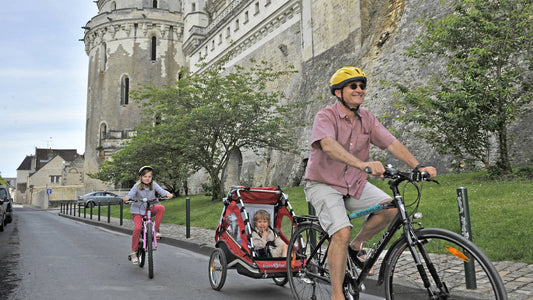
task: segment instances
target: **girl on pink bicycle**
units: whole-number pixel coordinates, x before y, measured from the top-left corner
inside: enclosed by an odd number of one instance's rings
[[[125,203],[131,199],[139,200],[142,199],[147,199],[149,200],[156,199],[156,192],[160,195],[164,195],[168,198],[173,198],[174,196],[153,181],[153,168],[150,166],[143,166],[138,172],[140,179],[138,183],[134,185],[127,195],[122,198]],[[146,212],[146,203],[141,201],[135,202],[131,205],[131,213],[135,227],[132,235],[131,260],[134,265],[140,263],[136,254],[138,248],[138,243],[142,228],[143,217]],[[152,215],[155,216],[155,223],[156,237],[157,239],[161,238],[159,231],[160,224],[164,216],[165,208],[159,201],[155,201],[151,207]]]

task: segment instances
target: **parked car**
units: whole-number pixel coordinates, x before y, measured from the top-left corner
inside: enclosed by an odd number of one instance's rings
[[[13,200],[10,195],[9,190],[6,186],[2,185],[0,185],[0,232],[4,230],[4,226],[12,222],[13,215],[12,214]]]
[[[79,197],[77,201],[78,205],[83,205],[88,208],[92,207],[97,206],[99,201],[103,205],[107,205],[109,201],[112,204],[120,204],[122,200],[122,197],[110,192],[104,191],[98,191],[96,192],[89,193]]]

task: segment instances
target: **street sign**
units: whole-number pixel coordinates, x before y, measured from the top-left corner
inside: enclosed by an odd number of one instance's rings
[[[46,191],[46,193],[49,194],[47,195],[52,194],[52,189],[50,188],[49,187]]]

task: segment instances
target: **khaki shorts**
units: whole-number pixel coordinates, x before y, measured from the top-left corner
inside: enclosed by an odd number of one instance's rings
[[[373,206],[392,198],[389,195],[367,181],[360,199],[350,197],[344,200],[344,195],[329,185],[319,182],[308,180],[306,182],[304,190],[307,202],[311,203],[315,209],[321,225],[323,229],[327,231],[330,236],[339,230],[345,227],[352,227],[349,219],[347,215],[347,211],[352,212],[362,210]]]

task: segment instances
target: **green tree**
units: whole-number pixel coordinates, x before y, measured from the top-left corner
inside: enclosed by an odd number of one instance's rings
[[[408,56],[420,58],[422,62],[431,62],[442,57],[446,62],[444,72],[433,77],[426,86],[411,88],[396,83],[402,98],[396,104],[410,113],[400,119],[422,125],[425,131],[425,137],[442,154],[450,154],[460,161],[479,161],[498,174],[504,174],[512,172],[509,156],[509,149],[512,142],[508,131],[510,125],[520,115],[523,106],[532,102],[532,81],[533,62],[532,55],[533,27],[533,6],[530,0],[452,0],[447,3],[451,9],[450,14],[440,19],[428,19],[424,21],[425,31],[413,46],[408,49]],[[492,165],[489,154],[491,149],[491,139],[496,139],[498,154],[496,164]]]
[[[252,67],[246,69],[240,66],[235,66],[230,70],[225,67],[222,62],[201,73],[192,74],[181,79],[173,86],[165,86],[161,88],[153,86],[144,86],[132,93],[133,98],[142,103],[144,120],[139,128],[141,132],[146,131],[152,133],[145,136],[144,144],[165,145],[174,149],[181,159],[198,169],[202,169],[209,173],[211,190],[213,200],[220,200],[224,192],[222,173],[228,163],[232,151],[249,149],[257,152],[261,149],[268,149],[284,151],[294,151],[297,130],[293,130],[294,126],[299,126],[297,109],[301,109],[305,104],[284,104],[285,98],[283,92],[276,89],[275,82],[294,72],[291,68],[277,72],[265,62],[251,61]]]
[[[183,161],[183,157],[179,154],[175,148],[165,144],[159,144],[150,136],[155,133],[153,126],[139,129],[137,136],[126,143],[125,147],[113,155],[111,160],[106,161],[100,166],[100,170],[95,174],[89,174],[89,176],[104,181],[111,182],[118,185],[126,187],[131,187],[139,178],[137,172],[142,166],[149,165],[154,168],[154,180],[161,184],[172,193],[179,196],[182,191],[186,192],[187,187],[186,183],[188,178],[195,169],[189,164]]]

